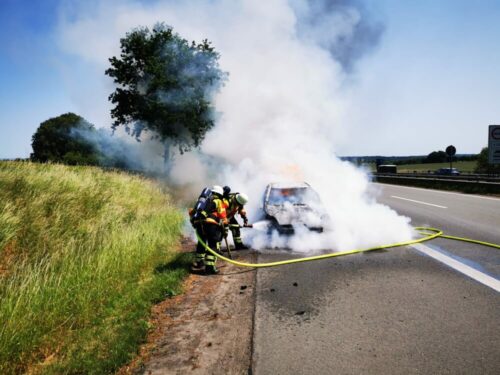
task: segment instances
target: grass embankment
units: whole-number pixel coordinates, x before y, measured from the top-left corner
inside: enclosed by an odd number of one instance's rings
[[[105,172],[96,168],[11,162],[0,162],[0,373],[109,373],[130,359],[148,330],[147,318],[152,302],[179,291],[181,278],[186,274],[188,259],[178,256],[175,250],[182,227],[182,216],[174,207],[160,187],[143,178],[115,172]]]

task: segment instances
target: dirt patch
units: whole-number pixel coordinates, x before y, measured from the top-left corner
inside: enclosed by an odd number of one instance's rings
[[[151,323],[153,327],[146,343],[141,347],[139,356],[130,364],[119,371],[118,375],[133,374],[248,374],[251,363],[251,349],[255,284],[255,269],[241,268],[219,261],[220,275],[210,276],[192,274],[186,279],[183,294],[166,300],[153,307]],[[245,252],[232,252],[235,259],[252,262],[256,255],[246,250]],[[193,249],[194,244],[183,240],[183,248]]]
[[[4,249],[0,251],[0,277],[7,277],[10,271],[15,263],[16,259],[16,241],[14,240],[5,245]]]

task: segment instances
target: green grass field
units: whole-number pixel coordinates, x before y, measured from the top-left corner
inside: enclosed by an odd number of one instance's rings
[[[449,168],[451,164],[447,163],[429,163],[427,164],[410,164],[398,165],[397,168],[398,173],[412,173],[416,171],[418,173],[426,173],[429,171],[433,172],[440,168]],[[453,168],[457,168],[460,172],[465,173],[473,173],[476,166],[477,161],[459,161],[453,163]],[[374,163],[370,163],[365,166],[372,171],[376,171],[376,167]]]
[[[168,195],[158,185],[144,178],[87,167],[67,167],[60,165],[44,165],[25,162],[0,162],[0,374],[31,373],[58,374],[63,373],[94,374],[111,373],[131,358],[148,331],[147,320],[151,305],[154,301],[179,292],[180,282],[187,273],[189,257],[179,256],[176,250],[182,227],[182,215],[172,204]]]
[[[415,171],[420,172],[425,172],[429,171],[433,172],[440,168],[449,168],[451,164],[447,163],[431,163],[427,164],[414,164],[398,165],[398,172],[403,173],[410,173]],[[459,161],[453,163],[453,168],[457,168],[460,172],[465,173],[472,173],[476,166],[476,161]]]

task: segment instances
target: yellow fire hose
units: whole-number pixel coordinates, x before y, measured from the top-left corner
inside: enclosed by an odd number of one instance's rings
[[[206,250],[215,256],[225,261],[241,267],[261,268],[268,267],[272,267],[290,264],[324,259],[372,251],[397,247],[406,246],[431,240],[440,237],[460,241],[478,244],[499,249],[500,249],[500,245],[466,238],[444,235],[442,231],[434,228],[420,227],[413,228],[425,237],[417,239],[393,244],[379,246],[365,249],[361,249],[324,254],[320,255],[279,261],[266,263],[249,263],[236,261],[228,258],[220,254],[213,250],[202,240],[197,231],[195,231],[198,241],[203,245]]]

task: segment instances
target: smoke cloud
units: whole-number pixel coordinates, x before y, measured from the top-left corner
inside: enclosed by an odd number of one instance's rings
[[[409,239],[412,234],[408,218],[399,216],[388,207],[378,204],[370,191],[368,174],[335,157],[335,144],[355,135],[349,133],[346,109],[349,104],[342,90],[348,73],[357,60],[372,49],[380,37],[382,28],[366,18],[368,14],[356,1],[306,2],[279,0],[265,2],[213,0],[215,1],[157,2],[148,5],[138,1],[99,2],[95,7],[83,6],[61,21],[61,46],[69,52],[85,59],[86,63],[106,69],[108,57],[119,54],[119,38],[134,27],[164,22],[188,40],[209,39],[221,55],[220,66],[230,77],[215,99],[215,106],[220,115],[214,129],[209,133],[200,151],[176,156],[170,174],[171,179],[181,184],[192,183],[197,192],[208,184],[230,185],[234,191],[245,191],[251,198],[248,208],[252,221],[262,219],[262,196],[267,183],[285,181],[306,181],[317,191],[330,218],[328,230],[321,234],[299,229],[292,238],[250,230],[244,232],[244,239],[257,248],[286,246],[298,251],[363,247]],[[110,92],[99,92],[95,100],[105,100]],[[94,123],[111,124],[107,113],[102,118]]]
[[[298,16],[298,25],[297,29],[299,37],[316,41],[320,46],[328,50],[334,59],[338,61],[346,71],[352,71],[357,61],[377,47],[385,27],[370,14],[362,2],[354,0],[311,0],[306,2],[302,1],[292,2]]]
[[[77,139],[83,139],[92,145],[96,153],[101,158],[100,165],[107,167],[113,167],[145,172],[156,175],[161,175],[165,173],[166,168],[162,158],[165,148],[164,144],[151,137],[144,137],[140,142],[134,137],[129,136],[123,129],[119,129],[113,132],[112,130],[107,128],[91,129],[73,128],[71,132],[71,136]]]

